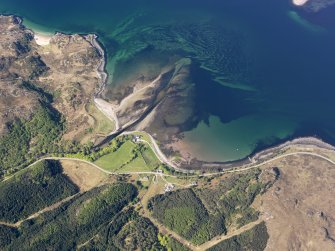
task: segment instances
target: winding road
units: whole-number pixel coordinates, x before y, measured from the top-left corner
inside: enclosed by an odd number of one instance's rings
[[[288,153],[277,156],[258,164],[256,164],[246,167],[242,167],[238,169],[234,168],[230,169],[226,169],[220,172],[208,173],[193,175],[188,175],[189,178],[206,177],[220,175],[227,173],[232,173],[243,172],[248,171],[252,169],[257,168],[272,162],[286,157],[300,155],[312,156],[317,157],[326,161],[327,161],[335,166],[335,161],[327,157],[313,152],[298,151],[296,152]],[[173,177],[177,178],[182,175],[175,175],[156,172],[150,171],[145,171],[123,172],[111,172],[104,169],[97,165],[92,162],[85,160],[77,158],[65,157],[43,157],[25,168],[29,168],[33,166],[37,163],[43,160],[72,160],[86,163],[103,172],[107,174],[116,175],[126,175],[139,174],[154,175],[158,175],[168,177]],[[2,181],[4,181],[14,176],[15,174],[7,177]]]

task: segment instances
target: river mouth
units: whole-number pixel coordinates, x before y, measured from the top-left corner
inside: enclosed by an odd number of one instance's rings
[[[41,30],[87,33],[97,33],[104,45],[107,55],[107,67],[110,77],[109,90],[122,85],[132,73],[129,61],[140,65],[139,69],[150,79],[154,78],[164,65],[174,63],[166,55],[176,54],[176,59],[189,58],[196,69],[195,73],[190,73],[190,84],[195,84],[195,89],[191,96],[183,106],[187,107],[190,119],[184,121],[176,115],[166,126],[156,131],[157,137],[164,145],[170,143],[173,133],[187,145],[186,150],[196,159],[207,161],[231,161],[245,158],[255,151],[280,142],[296,135],[303,136],[319,135],[327,142],[335,143],[334,101],[333,97],[335,78],[333,67],[335,63],[335,51],[333,47],[335,43],[335,8],[329,7],[317,13],[294,7],[284,1],[266,0],[249,3],[239,0],[232,2],[212,1],[208,4],[201,1],[189,1],[145,4],[134,1],[116,5],[104,0],[93,6],[86,0],[81,4],[58,1],[49,5],[41,1],[4,0],[0,5],[0,11],[20,15],[33,22],[27,24]],[[169,130],[171,137],[165,141],[160,135]],[[148,70],[146,63],[151,56],[152,67]],[[108,98],[116,99],[115,95]]]

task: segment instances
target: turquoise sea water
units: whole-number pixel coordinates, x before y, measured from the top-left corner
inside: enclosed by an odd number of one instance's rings
[[[192,58],[204,71],[197,78],[196,88],[197,92],[196,100],[198,113],[202,120],[198,125],[185,132],[185,140],[190,143],[195,153],[204,160],[223,161],[239,159],[245,157],[254,151],[296,136],[318,136],[331,143],[335,143],[335,103],[334,99],[335,87],[335,8],[330,8],[318,13],[308,13],[291,5],[289,1],[267,0],[250,1],[246,0],[216,0],[202,1],[198,0],[142,1],[137,0],[113,1],[102,0],[94,1],[84,0],[80,1],[2,0],[0,4],[0,12],[19,15],[25,18],[25,24],[32,28],[48,32],[60,31],[64,32],[97,33],[106,48],[108,56],[107,68],[110,74],[110,85],[114,84],[113,80],[126,72],[119,73],[115,71],[119,63],[133,58],[149,46],[160,52],[177,51],[185,56]]]

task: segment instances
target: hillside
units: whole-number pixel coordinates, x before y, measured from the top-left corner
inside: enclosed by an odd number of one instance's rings
[[[100,77],[97,71],[100,64],[103,60],[102,56],[98,50],[93,44],[94,39],[93,35],[82,36],[78,35],[67,35],[58,33],[52,37],[49,44],[41,46],[36,43],[33,32],[24,27],[18,17],[10,16],[0,16],[0,96],[0,170],[1,174],[12,173],[26,165],[38,156],[48,153],[66,151],[73,142],[85,143],[94,142],[100,137],[109,132],[113,127],[112,123],[93,107],[93,95],[101,83]]]

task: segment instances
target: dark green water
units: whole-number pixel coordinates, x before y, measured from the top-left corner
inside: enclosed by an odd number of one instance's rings
[[[297,9],[287,1],[269,0],[211,0],[207,1],[193,0],[147,1],[86,1],[1,0],[0,5],[0,12],[20,15],[24,17],[28,26],[39,30],[90,33],[98,33],[108,53],[108,68],[113,86],[114,71],[120,61],[130,60],[141,51],[149,46],[162,52],[176,51],[191,58],[205,69],[204,74],[199,74],[196,85],[197,93],[197,110],[203,119],[197,127],[185,133],[185,139],[202,159],[222,161],[233,160],[245,157],[254,151],[292,137],[301,136],[318,136],[331,143],[335,143],[334,95],[335,91],[335,8],[329,8],[316,14]]]

